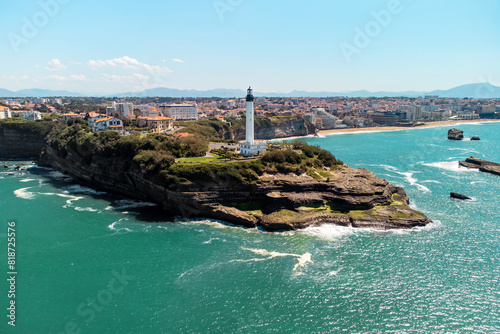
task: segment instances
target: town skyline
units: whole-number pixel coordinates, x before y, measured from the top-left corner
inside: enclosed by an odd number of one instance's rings
[[[430,1],[361,1],[354,3],[332,3],[314,2],[291,4],[283,1],[274,2],[234,0],[218,0],[193,3],[152,1],[147,4],[125,3],[112,0],[104,3],[92,0],[84,4],[69,0],[29,0],[21,4],[3,3],[1,7],[6,16],[3,32],[4,50],[0,59],[5,66],[0,76],[0,88],[15,91],[34,88],[73,91],[86,95],[109,95],[121,92],[136,92],[159,87],[166,87],[182,90],[209,90],[225,87],[242,89],[250,84],[261,92],[321,91],[340,92],[363,90],[372,91],[418,91],[427,92],[455,87],[463,84],[484,82],[500,87],[500,66],[496,60],[500,54],[500,45],[493,43],[500,31],[500,24],[497,19],[500,4],[492,0],[479,3],[443,1],[437,4]]]

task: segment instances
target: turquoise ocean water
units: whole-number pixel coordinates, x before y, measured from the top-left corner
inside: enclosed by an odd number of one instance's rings
[[[357,230],[333,226],[316,227],[297,232],[273,233],[230,226],[207,220],[187,220],[165,221],[152,204],[118,198],[76,185],[62,175],[51,170],[35,168],[19,172],[0,170],[0,253],[2,268],[0,333],[500,333],[500,177],[459,168],[457,162],[471,155],[500,162],[500,123],[459,125],[467,137],[480,135],[480,142],[446,140],[447,127],[387,132],[347,134],[305,139],[310,143],[321,145],[352,167],[368,168],[379,176],[405,188],[414,206],[435,221],[427,227],[406,231]],[[16,222],[16,327],[8,326],[7,228],[10,221]],[[459,201],[448,198],[451,191],[471,196],[473,201]]]

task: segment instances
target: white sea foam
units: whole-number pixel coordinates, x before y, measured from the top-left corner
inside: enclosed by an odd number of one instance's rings
[[[221,240],[218,238],[210,238],[210,239],[202,243],[205,244],[210,244],[213,242],[211,241],[217,240]]]
[[[79,194],[98,195],[102,195],[106,194],[105,192],[101,192],[91,188],[86,187],[79,185],[70,185],[72,186],[63,187],[62,189],[69,192],[70,193]]]
[[[354,229],[350,227],[339,226],[332,224],[324,224],[319,226],[310,226],[302,230],[297,231],[291,233],[299,233],[304,234],[322,239],[331,240],[335,240],[345,236],[350,235],[354,233]]]
[[[127,221],[129,219],[123,218],[122,218],[117,221],[114,222],[108,226],[108,228],[114,231],[121,232],[119,231],[123,231],[132,232],[132,230],[128,228],[124,227],[125,228],[121,228],[115,227],[123,221]]]
[[[77,211],[88,212],[100,212],[100,210],[89,207],[81,208],[83,207],[77,207],[73,208]]]
[[[448,150],[457,151],[462,151],[466,152],[479,153],[479,152],[473,149],[467,148],[448,148]]]
[[[386,165],[380,164],[382,165],[378,165],[382,167],[387,171],[395,172],[399,169],[398,168],[393,166],[387,165]]]
[[[421,183],[429,183],[442,184],[442,182],[435,180],[423,180],[425,181],[421,181]]]
[[[388,230],[391,234],[402,235],[410,234],[415,233],[427,231],[440,228],[442,227],[442,225],[441,221],[437,220],[434,221],[424,226],[420,226],[414,227],[411,229],[396,229]]]
[[[281,252],[268,251],[264,249],[258,249],[246,248],[242,247],[243,251],[244,250],[250,251],[258,255],[263,256],[263,258],[257,258],[246,260],[234,260],[230,262],[252,262],[269,260],[278,257],[295,257],[298,259],[298,263],[293,268],[294,271],[301,267],[305,267],[308,263],[313,263],[311,253],[298,254],[280,253]]]
[[[126,200],[120,200],[116,201],[110,206],[106,207],[105,211],[106,210],[120,210],[138,208],[149,207],[153,207],[158,205],[154,203],[132,200],[124,199]]]
[[[415,172],[395,172],[398,174],[405,176],[405,180],[412,185],[417,186],[418,189],[425,192],[430,192],[430,189],[425,186],[418,183],[417,184],[418,179],[414,178],[413,176]]]
[[[51,196],[55,196],[63,198],[67,198],[66,203],[66,205],[62,207],[65,208],[66,208],[72,205],[72,202],[77,201],[83,198],[84,197],[80,197],[66,194],[60,193],[39,193],[40,195]]]
[[[478,171],[475,169],[469,169],[465,167],[460,166],[458,162],[459,161],[447,161],[443,162],[425,163],[422,165],[426,166],[433,167],[455,172],[459,172]]]
[[[24,182],[22,183],[36,181],[36,179],[23,179],[19,181],[22,182]]]
[[[26,199],[30,200],[35,198],[35,193],[26,191],[34,187],[25,187],[27,188],[22,188],[14,191],[15,196],[19,198]]]
[[[228,228],[231,229],[236,229],[248,232],[259,232],[259,229],[255,228],[245,228],[241,226],[237,226],[232,224],[220,221],[212,220],[189,220],[187,221],[183,218],[180,219],[175,221],[183,225],[204,225],[219,229],[224,229]]]

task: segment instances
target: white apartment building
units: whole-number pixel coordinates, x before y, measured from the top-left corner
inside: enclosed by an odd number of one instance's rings
[[[115,116],[115,114],[117,114],[121,117],[126,117],[130,115],[133,115],[134,105],[131,103],[120,103],[112,102],[112,103],[111,107],[107,107],[106,114],[108,116]]]
[[[172,118],[175,120],[197,120],[198,116],[197,105],[185,104],[168,104],[164,105],[160,105],[159,107],[164,116]]]
[[[29,111],[27,111],[23,112],[22,117],[22,119],[23,121],[28,120],[41,120],[42,118],[42,116],[40,112],[39,111],[31,110]]]
[[[12,116],[10,109],[6,107],[0,107],[0,119],[11,118]]]

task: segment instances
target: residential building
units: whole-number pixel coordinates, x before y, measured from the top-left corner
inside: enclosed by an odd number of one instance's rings
[[[79,116],[79,114],[73,113],[69,112],[71,113],[66,113],[59,115],[59,119],[63,121],[67,121],[72,118],[78,118]]]
[[[126,117],[130,115],[133,115],[134,105],[131,103],[120,103],[112,102],[112,103],[111,107],[107,107],[106,111],[106,115],[109,116],[113,116],[117,115],[120,117]]]
[[[114,117],[109,116],[95,121],[94,126],[93,132],[96,132],[110,130],[120,131],[123,130],[123,124],[122,120]]]
[[[9,108],[5,107],[0,107],[0,119],[12,118],[12,114]]]
[[[163,116],[172,118],[175,120],[198,120],[198,113],[196,104],[192,105],[193,104],[166,104],[158,106],[162,112]]]
[[[140,127],[149,127],[153,132],[158,133],[174,129],[173,128],[173,122],[174,122],[173,118],[160,116],[158,117],[138,117],[137,120],[137,125]]]
[[[96,121],[102,119],[106,117],[105,115],[94,112],[90,112],[86,114],[86,118],[88,123],[88,126],[94,127]]]
[[[42,116],[40,112],[35,110],[31,110],[29,111],[24,111],[22,114],[22,120],[41,120],[42,118]]]

